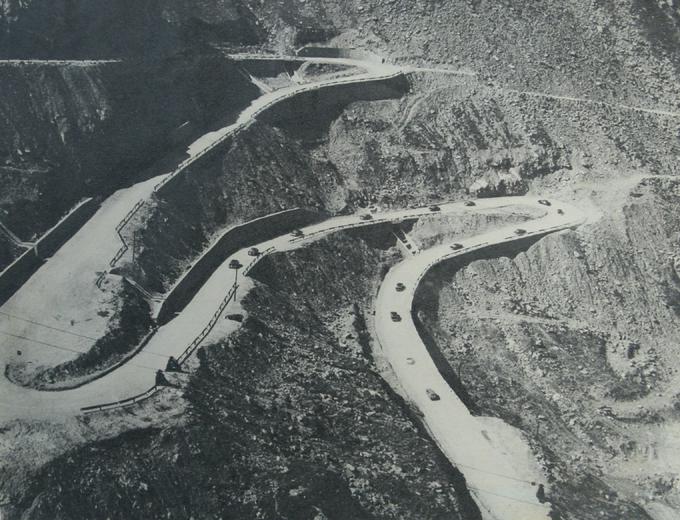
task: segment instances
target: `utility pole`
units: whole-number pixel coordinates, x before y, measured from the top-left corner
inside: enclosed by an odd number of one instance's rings
[[[132,262],[134,265],[135,261],[136,243],[137,230],[134,230],[133,232],[132,243]]]
[[[234,269],[235,273],[234,284],[233,283],[234,289],[234,299],[236,295],[237,280],[238,272],[238,271],[243,265],[236,259],[234,259],[230,261],[229,266],[230,269]]]
[[[545,418],[543,415],[538,415],[536,425],[536,431],[535,436],[538,437],[541,423]]]

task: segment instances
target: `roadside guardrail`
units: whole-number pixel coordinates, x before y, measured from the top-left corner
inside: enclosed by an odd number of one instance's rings
[[[155,385],[148,390],[132,397],[121,400],[97,405],[87,406],[80,409],[85,414],[101,411],[103,411],[126,407],[140,402],[152,396],[162,388],[158,385]]]

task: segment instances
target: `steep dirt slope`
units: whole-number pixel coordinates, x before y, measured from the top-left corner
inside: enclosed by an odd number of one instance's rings
[[[102,0],[32,0],[1,0],[0,5],[0,57],[13,57],[90,59],[99,58],[125,58],[142,55],[146,57],[168,55],[211,38],[219,39],[239,44],[251,44],[258,41],[258,29],[248,11],[239,2],[223,1],[152,0],[144,2],[125,0],[110,1]]]
[[[486,87],[468,79],[455,79],[434,75],[424,75],[414,78],[411,94],[398,105],[390,104],[355,105],[331,126],[327,153],[342,175],[364,178],[379,199],[409,200],[426,194],[430,197],[456,190],[478,188],[480,179],[488,181],[491,189],[480,190],[480,194],[523,193],[533,184],[547,187],[600,178],[628,176],[631,172],[678,174],[676,156],[680,150],[677,138],[677,118],[641,113],[619,107],[542,98],[518,94],[503,88]]]
[[[569,514],[578,510],[578,504],[568,499],[569,490],[593,487],[593,478],[603,479],[624,498],[635,501],[651,512],[680,504],[675,485],[680,464],[677,455],[677,373],[679,336],[677,255],[680,193],[676,179],[652,179],[596,188],[596,200],[607,207],[604,218],[579,230],[548,237],[518,256],[476,262],[459,270],[455,266],[443,267],[427,278],[418,305],[419,313],[435,343],[458,374],[468,394],[482,413],[494,414],[523,429],[544,452],[546,462],[557,482],[552,488],[566,501]],[[617,496],[603,490],[603,509],[616,512]]]
[[[16,258],[23,253],[24,249],[18,246],[12,241],[3,235],[0,235],[0,270],[4,269],[8,265]]]
[[[213,54],[198,56],[194,54],[169,58],[156,63],[88,66],[0,66],[0,86],[4,94],[0,101],[0,219],[16,233],[26,239],[54,224],[58,216],[82,196],[107,195],[113,189],[140,177],[154,162],[171,153],[210,124],[232,116],[257,95],[257,89],[245,79],[231,62]]]

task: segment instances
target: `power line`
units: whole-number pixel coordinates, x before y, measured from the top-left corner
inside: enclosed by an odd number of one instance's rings
[[[85,354],[85,352],[67,347],[61,346],[35,339],[20,335],[13,334],[5,331],[0,330],[0,334],[3,334],[12,337],[48,347],[53,348],[60,350],[80,354]],[[159,369],[131,362],[126,362],[126,364],[156,372]]]
[[[102,338],[97,338],[77,333],[56,327],[39,322],[29,319],[23,318],[0,310],[0,314],[29,323],[50,329],[93,341],[97,341]],[[145,351],[144,353],[168,359],[167,358],[171,357],[169,355],[157,353],[152,351]],[[55,346],[55,348],[61,348],[59,347]],[[77,352],[83,353],[79,351]]]
[[[547,506],[539,503],[531,502],[527,500],[520,499],[506,495],[501,494],[491,491],[479,488],[465,484],[467,488],[481,493],[485,493],[517,502],[543,508]]]
[[[536,481],[531,481],[511,476],[493,472],[465,464],[454,461],[455,466],[465,467],[469,469],[483,473],[500,477],[519,482],[526,483],[534,485]]]
[[[39,326],[43,327],[68,334],[78,337],[95,341],[99,338],[90,337],[90,336],[80,334],[70,331],[42,323],[29,319],[23,318],[0,310],[0,314],[4,315],[11,318],[19,320]]]

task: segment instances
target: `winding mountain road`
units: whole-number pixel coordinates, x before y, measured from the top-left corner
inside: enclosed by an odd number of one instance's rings
[[[431,267],[443,261],[491,246],[512,242],[531,236],[539,236],[577,226],[584,221],[584,215],[572,206],[553,202],[543,217],[516,225],[501,228],[459,241],[463,248],[455,251],[447,244],[424,250],[419,254],[405,259],[388,272],[381,286],[376,301],[375,330],[382,349],[400,384],[394,389],[422,412],[424,422],[438,444],[449,460],[463,472],[472,494],[481,508],[485,518],[509,520],[535,520],[548,518],[549,506],[538,502],[536,497],[537,487],[531,483],[545,482],[529,448],[518,431],[499,420],[473,416],[441,375],[417,332],[411,313],[415,292],[421,279]],[[527,205],[538,205],[538,200],[526,197],[517,197]],[[432,390],[441,398],[433,402],[427,394],[427,388]],[[391,312],[398,313],[402,321],[395,322],[391,320]],[[513,232],[518,226],[527,231],[521,236]],[[407,288],[402,291],[395,290],[397,282],[404,284]],[[478,201],[478,205],[488,203],[489,199]],[[556,208],[562,209],[564,214],[558,214]]]
[[[256,245],[267,254],[300,248],[331,233],[341,230],[435,215],[451,215],[505,208],[533,211],[544,208],[543,216],[520,224],[527,233],[521,236],[514,233],[516,224],[459,241],[465,247],[454,251],[449,244],[433,247],[408,258],[391,269],[382,284],[376,300],[375,332],[381,347],[398,380],[396,390],[421,411],[424,423],[446,456],[464,473],[471,492],[482,509],[485,519],[535,520],[547,518],[550,506],[537,502],[535,483],[544,480],[526,443],[518,432],[498,419],[473,417],[437,370],[411,319],[411,308],[417,284],[432,266],[447,259],[487,247],[510,242],[531,236],[539,236],[579,225],[585,218],[576,208],[562,203],[548,207],[541,205],[534,197],[502,197],[478,200],[472,207],[459,203],[442,204],[437,212],[424,208],[379,212],[367,221],[359,215],[337,217],[303,228],[303,237],[283,235]],[[83,407],[125,399],[148,391],[155,383],[155,371],[164,369],[169,356],[179,358],[205,327],[208,317],[216,312],[220,338],[236,329],[239,323],[220,319],[223,314],[237,311],[247,289],[241,289],[236,298],[223,308],[221,304],[233,285],[233,272],[228,265],[233,260],[241,261],[245,274],[264,256],[252,257],[247,255],[248,246],[227,258],[179,315],[161,328],[134,358],[107,375],[76,389],[47,392],[17,386],[5,378],[0,378],[0,418],[7,419],[78,415]],[[402,315],[402,321],[396,323],[389,318],[392,310]],[[431,400],[425,391],[430,388],[441,397],[436,401]],[[407,289],[400,292],[395,289],[397,282],[405,283]]]
[[[146,391],[154,384],[156,370],[165,369],[168,357],[179,358],[190,344],[198,337],[233,285],[234,275],[228,264],[233,260],[239,260],[246,274],[264,255],[253,257],[246,254],[250,246],[233,254],[221,264],[180,314],[165,325],[159,328],[148,343],[129,361],[107,375],[75,389],[56,391],[42,391],[18,386],[5,378],[0,378],[0,418],[48,416],[79,413],[82,407],[124,399]],[[340,230],[384,223],[391,223],[436,214],[427,208],[377,212],[371,220],[365,220],[359,215],[335,217],[303,228],[304,235],[301,239],[288,234],[255,245],[260,250],[269,253],[299,248],[328,234]],[[443,215],[503,208],[520,208],[536,204],[536,199],[528,197],[502,197],[479,200],[474,208],[458,203],[442,204],[436,215]],[[574,215],[566,219],[539,219],[530,223],[545,231],[545,226],[552,225],[551,230],[560,229],[574,224]],[[424,260],[431,261],[442,255],[442,259],[452,256],[450,249],[442,247],[424,251],[412,259],[417,262]],[[501,230],[499,234],[494,234],[500,241],[511,240],[518,237],[504,238],[510,230]],[[240,296],[222,311],[226,314],[239,305]],[[383,335],[386,331],[382,326],[379,330]],[[235,329],[238,324],[227,322]],[[413,264],[405,263],[400,265],[409,266]],[[221,334],[229,332],[222,329]]]
[[[37,364],[53,365],[65,360],[64,350],[85,352],[106,333],[113,311],[111,303],[112,293],[99,290],[106,273],[129,249],[121,240],[127,221],[165,184],[182,173],[197,160],[255,121],[263,112],[280,102],[302,93],[342,84],[354,84],[392,78],[402,74],[402,68],[384,64],[346,59],[322,58],[300,58],[299,62],[334,63],[356,66],[362,73],[340,78],[329,78],[284,88],[260,96],[241,112],[236,122],[218,130],[207,133],[188,146],[185,160],[167,172],[116,192],[107,199],[83,227],[50,258],[0,309],[0,367],[15,360],[17,349],[22,351],[21,361]],[[61,351],[37,346],[40,342],[60,345],[66,347]],[[43,323],[49,327],[36,327],[34,322]]]
[[[436,213],[427,208],[377,212],[370,221],[355,215],[332,218],[304,228],[302,238],[286,235],[255,245],[267,254],[295,249],[339,230],[430,216],[509,208],[543,209],[543,216],[520,225],[527,232],[521,236],[514,233],[516,224],[459,241],[465,247],[455,251],[447,244],[418,252],[389,270],[376,298],[375,332],[382,350],[396,377],[395,389],[422,413],[424,423],[448,459],[464,473],[469,488],[486,519],[535,520],[548,518],[549,506],[536,500],[536,484],[545,480],[521,434],[498,419],[473,417],[441,375],[421,339],[410,315],[417,285],[432,265],[472,251],[571,228],[583,223],[585,216],[572,206],[554,201],[552,206],[541,205],[535,197],[484,198],[471,207],[459,202],[442,204]],[[0,325],[17,336],[30,329],[35,340],[52,341],[65,317],[61,314],[52,316],[48,309],[82,309],[75,321],[88,324],[84,330],[82,350],[105,331],[106,320],[91,315],[97,308],[89,305],[100,298],[93,281],[96,273],[107,270],[110,259],[120,249],[116,227],[136,205],[198,158],[253,121],[265,109],[296,94],[325,86],[394,77],[408,70],[384,64],[344,59],[305,58],[300,60],[358,66],[367,72],[351,76],[287,87],[261,96],[245,109],[236,123],[200,138],[188,148],[188,159],[170,172],[115,193],[85,226],[53,256],[1,310]],[[159,329],[131,360],[104,376],[73,390],[45,392],[18,386],[0,376],[0,420],[78,415],[84,407],[125,399],[147,391],[154,386],[156,371],[165,369],[168,357],[180,358],[202,333],[208,340],[213,325],[221,338],[237,328],[239,323],[221,319],[224,314],[237,311],[250,282],[244,282],[236,297],[224,306],[225,297],[233,287],[233,273],[228,263],[239,259],[246,272],[263,257],[248,257],[246,248],[230,256],[215,271],[180,314]],[[25,319],[20,325],[9,315],[14,314],[54,324],[55,330],[40,330]],[[11,349],[2,348],[0,362],[5,365],[12,356]],[[394,322],[389,313],[397,312],[403,320]],[[406,285],[404,292],[394,289],[398,281]],[[428,389],[438,393],[439,400],[431,400]]]

